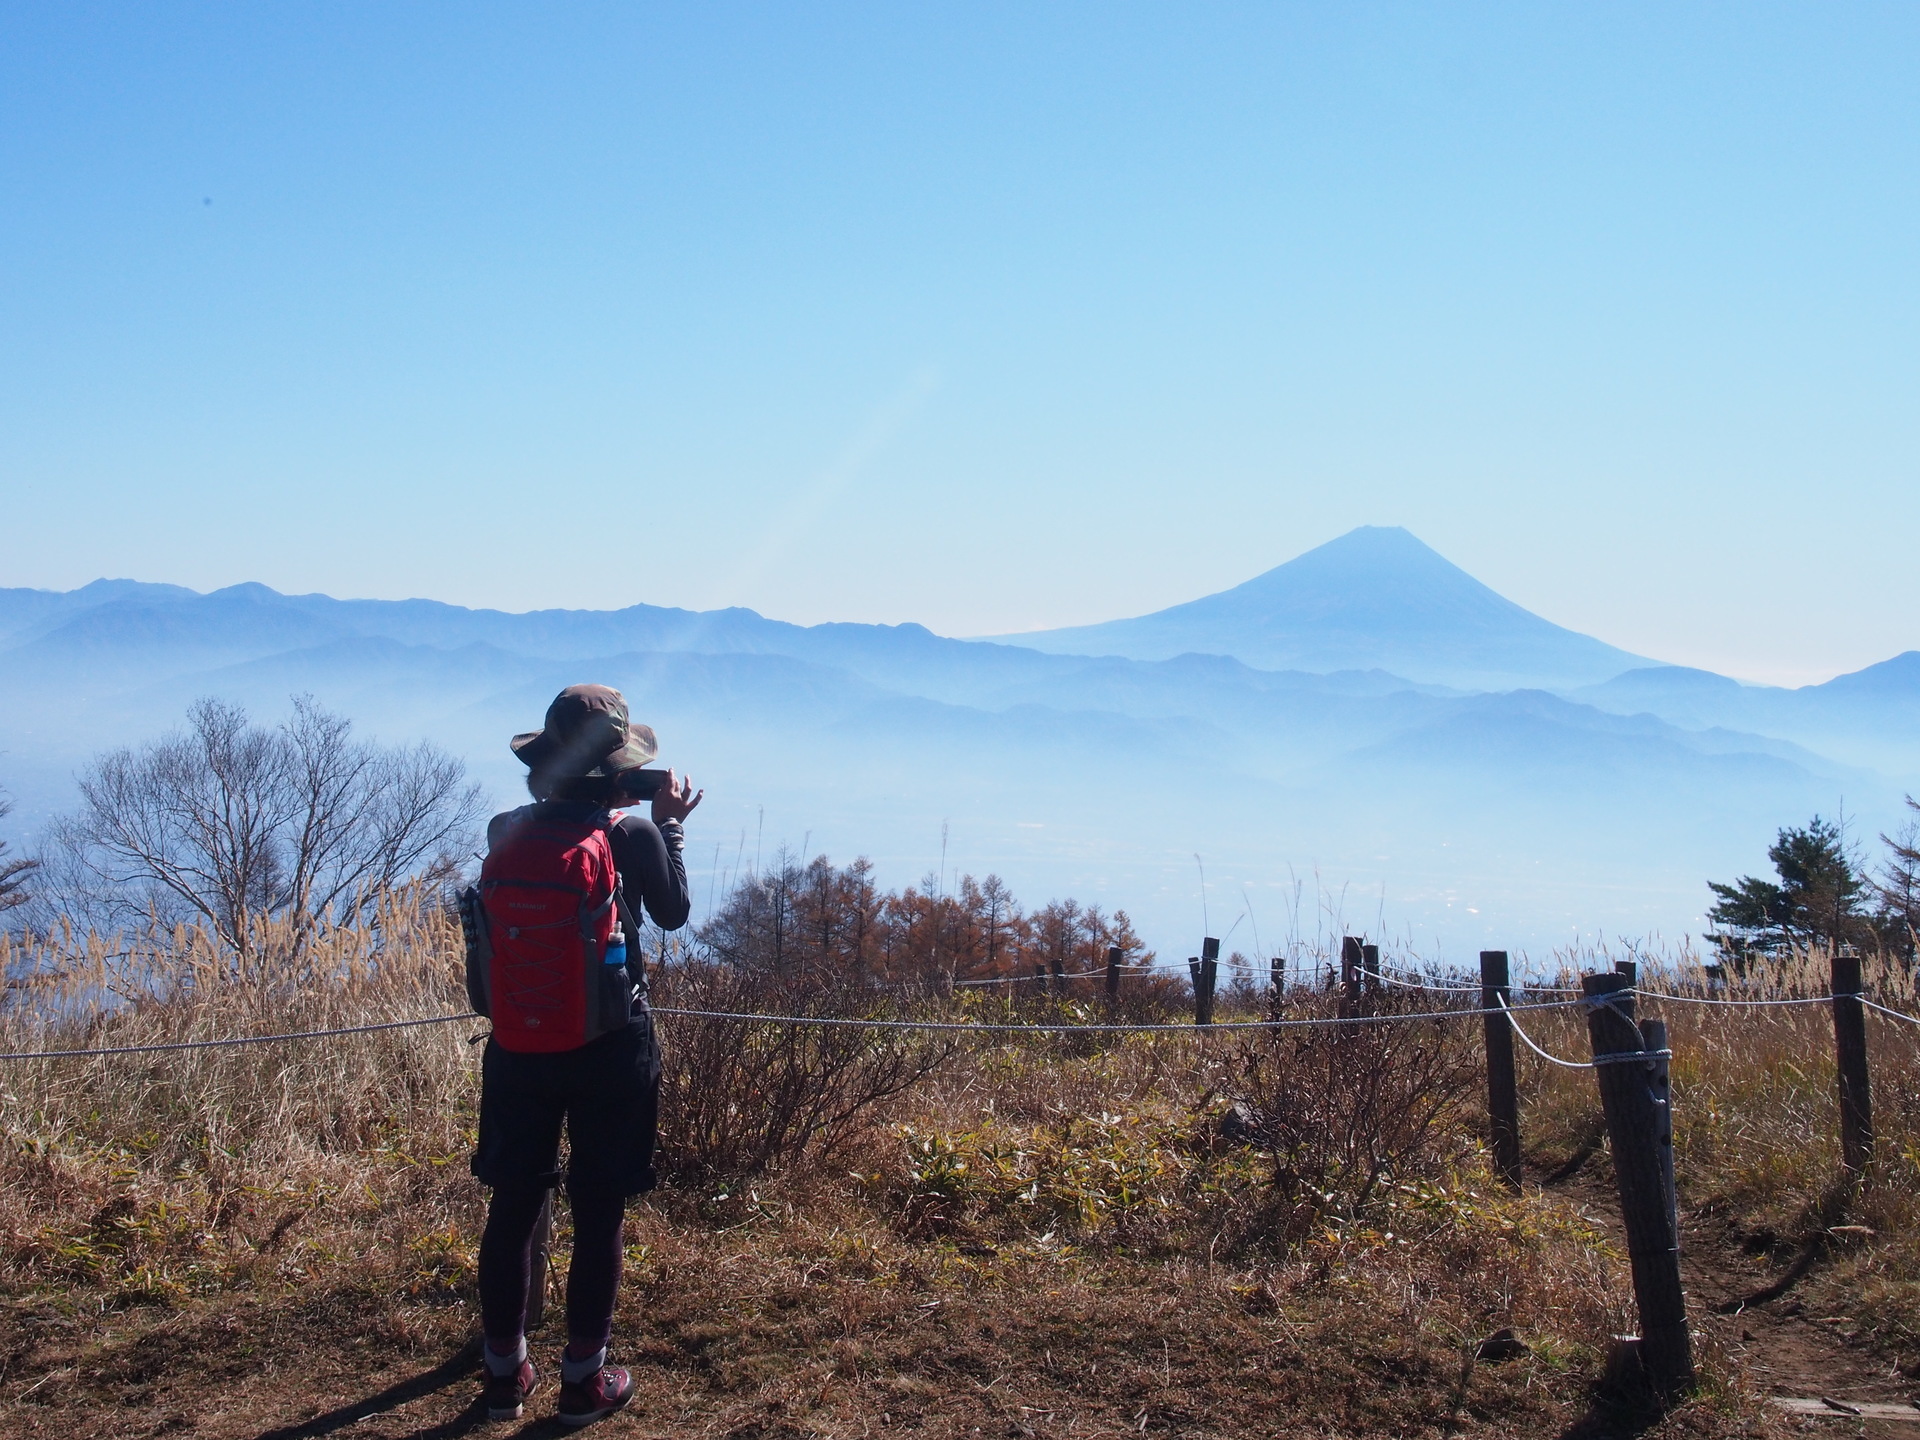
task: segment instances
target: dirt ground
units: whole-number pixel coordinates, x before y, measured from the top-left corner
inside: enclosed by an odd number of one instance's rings
[[[1515,1269],[1447,1267],[1444,1239],[1410,1267],[1339,1256],[1317,1268],[1284,1247],[1212,1250],[1203,1226],[1157,1248],[1112,1240],[1077,1250],[1040,1220],[936,1228],[838,1178],[844,1209],[812,1205],[799,1185],[720,1213],[691,1191],[664,1191],[633,1208],[614,1358],[634,1370],[637,1400],[595,1433],[714,1440],[905,1435],[935,1439],[1135,1436],[1510,1437],[1742,1440],[1801,1435],[1920,1437],[1920,1410],[1904,1412],[1916,1388],[1861,1341],[1840,1291],[1827,1249],[1805,1253],[1710,1206],[1684,1214],[1684,1265],[1705,1385],[1697,1398],[1661,1417],[1595,1399],[1607,1321],[1568,1309],[1606,1291],[1591,1314],[1623,1314],[1619,1265],[1591,1231],[1619,1233],[1607,1162],[1590,1151],[1531,1177],[1552,1199],[1513,1204],[1558,1225],[1557,1288],[1515,1301]],[[21,1212],[11,1286],[0,1286],[0,1438],[176,1435],[228,1440],[554,1434],[551,1378],[521,1424],[489,1425],[480,1409],[471,1250],[482,1194],[463,1173],[458,1136],[441,1136],[438,1151],[346,1173],[340,1193],[387,1189],[378,1227],[324,1220],[313,1195],[257,1196],[242,1281],[160,1285],[133,1260],[103,1270],[83,1240],[137,1220],[157,1264],[170,1244],[190,1258],[231,1207],[118,1161],[23,1154],[19,1174],[65,1176],[64,1201]],[[1536,1326],[1506,1358],[1478,1357],[1488,1314]],[[137,1217],[123,1194],[99,1204],[120,1164],[151,1193]],[[533,1347],[550,1376],[561,1341],[556,1302]],[[1058,1063],[1018,1071],[1022,1093],[1068,1070]],[[309,1212],[317,1214],[300,1245],[275,1246]],[[1458,1237],[1454,1220],[1438,1220],[1433,1235]]]
[[[1807,1304],[1795,1284],[1773,1297],[1794,1262],[1720,1217],[1694,1216],[1687,1228],[1688,1260],[1686,1271],[1696,1326],[1742,1368],[1754,1388],[1766,1395],[1820,1401],[1831,1414],[1798,1422],[1808,1433],[1869,1435],[1901,1440],[1920,1440],[1920,1384],[1851,1342],[1852,1317]],[[1911,1411],[1911,1418],[1850,1417],[1843,1406],[1891,1406]]]
[[[1845,1317],[1808,1314],[1791,1286],[1774,1299],[1738,1304],[1778,1284],[1791,1262],[1712,1215],[1687,1217],[1687,1275],[1702,1355],[1718,1378],[1712,1393],[1661,1420],[1592,1404],[1587,1367],[1537,1352],[1498,1365],[1410,1340],[1357,1309],[1331,1308],[1312,1329],[1288,1319],[1241,1276],[1203,1265],[1069,1266],[1041,1251],[1000,1254],[945,1245],[807,1264],[766,1258],[750,1234],[690,1235],[643,1206],[630,1227],[630,1279],[617,1332],[616,1358],[633,1368],[639,1390],[632,1409],[595,1427],[598,1434],[743,1440],[901,1433],[922,1436],[1563,1436],[1917,1436],[1920,1426],[1825,1409],[1820,1418],[1782,1414],[1765,1396],[1905,1404],[1915,1388],[1847,1344]],[[470,1434],[553,1436],[551,1381],[520,1424],[490,1425],[476,1407],[478,1362],[471,1303],[457,1292],[399,1297],[370,1288],[273,1301],[227,1297],[168,1310],[146,1305],[71,1314],[49,1304],[13,1306],[1,1316],[0,1435],[27,1437],[190,1435],[216,1440],[299,1440],[327,1436],[428,1440]],[[1604,1181],[1584,1171],[1558,1187],[1599,1224],[1614,1219]],[[554,1316],[534,1339],[536,1357],[549,1360],[562,1340]]]
[[[1885,1440],[1920,1440],[1920,1384],[1851,1343],[1849,1316],[1807,1308],[1801,1283],[1811,1278],[1819,1262],[1778,1243],[1773,1235],[1748,1233],[1728,1217],[1708,1211],[1682,1212],[1683,1273],[1698,1350],[1707,1353],[1738,1375],[1747,1391],[1777,1413],[1769,1418],[1785,1433],[1881,1437]],[[1603,1163],[1585,1166],[1555,1187],[1609,1233],[1620,1235],[1618,1210]],[[1849,1412],[1889,1408],[1909,1411],[1912,1418]],[[1823,1413],[1799,1414],[1779,1408],[1779,1400],[1804,1402],[1800,1408]]]

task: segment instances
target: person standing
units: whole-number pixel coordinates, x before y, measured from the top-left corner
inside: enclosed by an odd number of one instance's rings
[[[536,1223],[551,1187],[565,1185],[575,1234],[566,1290],[567,1344],[561,1358],[556,1418],[569,1426],[588,1424],[629,1403],[633,1379],[606,1359],[623,1257],[623,1217],[627,1200],[652,1188],[660,1061],[638,945],[640,910],[666,931],[681,928],[690,912],[682,825],[704,794],[670,770],[651,797],[651,818],[619,811],[658,746],[651,728],[632,724],[622,694],[604,685],[575,685],[554,698],[541,730],[514,736],[511,748],[526,765],[533,803],[492,818],[481,881],[469,894],[483,945],[477,962],[470,949],[469,990],[495,1024],[483,1057],[479,1134],[471,1170],[492,1191],[478,1261],[486,1378],[483,1400],[491,1419],[517,1419],[540,1382],[524,1336]],[[563,1124],[569,1141],[568,1165],[560,1172],[559,1145]]]

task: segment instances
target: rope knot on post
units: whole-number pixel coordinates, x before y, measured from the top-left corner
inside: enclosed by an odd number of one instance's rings
[[[1650,1067],[1662,1060],[1670,1060],[1673,1053],[1670,1048],[1628,1051],[1594,1055],[1589,1064],[1594,1067],[1636,1063],[1645,1063]]]

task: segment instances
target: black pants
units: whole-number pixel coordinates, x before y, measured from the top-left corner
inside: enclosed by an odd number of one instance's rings
[[[597,1349],[610,1334],[622,1258],[622,1223],[626,1198],[652,1188],[660,1064],[650,1015],[642,1013],[625,1029],[599,1038],[578,1050],[549,1055],[515,1054],[489,1042],[484,1058],[479,1142],[471,1165],[476,1176],[494,1191],[480,1248],[479,1269],[483,1330],[489,1339],[509,1342],[522,1333],[531,1275],[531,1242],[541,1203],[551,1186],[564,1182],[572,1210],[574,1241],[567,1290],[568,1335],[578,1349]],[[563,1124],[569,1141],[569,1163],[563,1177],[559,1165],[559,1143]]]

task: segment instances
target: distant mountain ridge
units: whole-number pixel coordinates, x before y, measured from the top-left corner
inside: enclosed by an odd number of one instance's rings
[[[946,822],[976,875],[997,871],[1025,896],[1070,895],[1128,908],[1160,944],[1188,953],[1197,851],[1218,899],[1243,885],[1264,926],[1306,874],[1392,889],[1398,916],[1458,945],[1547,943],[1570,929],[1697,931],[1706,878],[1752,871],[1775,827],[1845,806],[1866,832],[1898,820],[1903,790],[1920,789],[1920,652],[1798,691],[1751,687],[1706,672],[1646,663],[1532,616],[1465,577],[1402,531],[1358,532],[1214,600],[1239,620],[1326,618],[1328,642],[1287,652],[1302,664],[1280,670],[1188,645],[1151,659],[941,637],[918,625],[790,625],[744,609],[493,612],[428,601],[340,600],[244,584],[204,595],[175,586],[104,580],[69,593],[0,588],[0,780],[19,800],[7,837],[29,846],[36,827],[73,802],[73,775],[104,748],[145,741],[177,725],[195,697],[219,694],[272,721],[305,691],[385,740],[432,739],[465,757],[503,807],[525,793],[505,737],[532,725],[559,686],[588,678],[619,686],[663,739],[663,761],[688,768],[710,789],[688,863],[736,874],[765,837],[873,859],[892,883],[910,883],[940,863]],[[1530,685],[1468,686],[1462,679],[1525,673]],[[1542,687],[1539,670],[1603,678]],[[1410,634],[1447,664],[1423,668]]]
[[[643,605],[612,611],[547,610],[518,613],[471,609],[428,600],[376,601],[283,595],[255,582],[200,595],[177,586],[103,580],[69,593],[0,589],[0,644],[11,649],[62,630],[61,647],[81,646],[90,628],[149,631],[161,642],[171,626],[192,623],[196,649],[208,657],[225,648],[233,658],[359,634],[442,648],[478,642],[527,653],[586,656],[646,650],[776,653],[810,657],[939,652],[965,668],[959,647],[968,643],[1050,653],[1156,661],[1188,654],[1224,655],[1256,670],[1309,672],[1382,671],[1408,680],[1463,690],[1564,689],[1595,684],[1656,663],[1557,626],[1508,601],[1398,527],[1362,527],[1226,591],[1131,620],[968,642],[937,636],[920,625],[792,625],[740,608],[703,612]],[[195,613],[190,623],[179,606],[190,602]]]
[[[1506,599],[1445,559],[1403,528],[1367,526],[1352,531],[1230,589],[1140,617],[994,639],[1048,651],[1154,660],[1189,652],[1232,656],[1257,669],[1319,671],[1378,668],[1418,681],[1470,690],[1555,689],[1596,683],[1655,662],[1551,623]]]
[[[1683,727],[1726,727],[1781,736],[1854,765],[1869,765],[1907,776],[1915,773],[1914,757],[1920,754],[1920,650],[1908,652],[1818,684],[1792,688],[1746,685],[1708,671],[1678,666],[1626,671],[1604,683],[1568,691],[1570,698],[1615,714],[1650,714]]]

